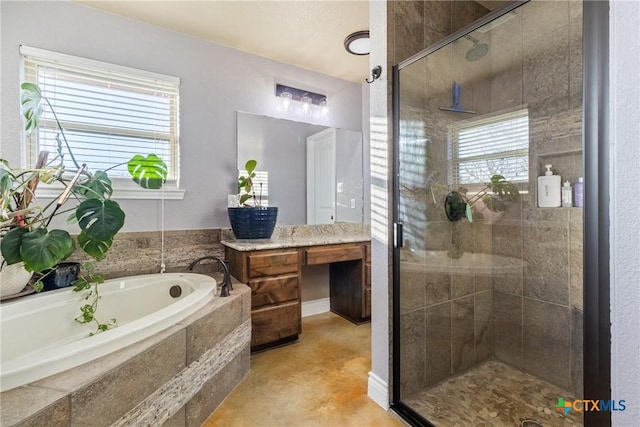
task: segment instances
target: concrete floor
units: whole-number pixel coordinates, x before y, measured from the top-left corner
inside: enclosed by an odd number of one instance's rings
[[[249,374],[208,419],[202,426],[208,427],[219,426],[229,427],[252,426],[304,427],[311,426],[325,427],[405,426],[392,412],[386,412],[367,397],[367,387],[368,373],[371,367],[370,350],[371,329],[369,324],[356,326],[331,312],[303,318],[301,339],[294,344],[253,355]]]

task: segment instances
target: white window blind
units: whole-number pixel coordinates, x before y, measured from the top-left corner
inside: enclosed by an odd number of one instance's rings
[[[524,182],[528,180],[529,123],[528,108],[516,110],[463,121],[452,124],[449,128],[449,179],[451,184],[472,184],[488,182],[489,178],[496,174],[502,175],[508,180],[514,182]]]
[[[168,180],[178,180],[178,127],[178,96],[179,82],[178,78],[28,47],[22,45],[20,49],[24,62],[24,81],[37,83],[52,105],[78,163],[87,163],[93,171],[115,167],[108,172],[111,177],[129,177],[125,163],[135,154],[157,154],[168,164]],[[58,129],[51,108],[45,107],[38,131],[26,139],[28,165],[34,165],[39,151],[46,150],[56,154]],[[62,143],[62,150],[67,168],[74,169],[67,148]]]

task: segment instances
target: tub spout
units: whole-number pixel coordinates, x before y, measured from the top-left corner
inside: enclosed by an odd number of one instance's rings
[[[220,297],[226,297],[230,296],[230,290],[233,290],[229,270],[226,261],[221,258],[217,256],[203,256],[193,261],[187,268],[187,270],[192,271],[195,266],[201,261],[210,259],[217,261],[220,266],[222,266],[224,276],[223,281],[221,285],[221,290]]]

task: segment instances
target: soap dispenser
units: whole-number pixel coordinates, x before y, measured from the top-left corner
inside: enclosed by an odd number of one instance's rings
[[[554,175],[551,169],[553,165],[548,164],[544,166],[546,167],[545,175],[538,177],[538,207],[561,207],[561,175]]]
[[[567,180],[563,183],[562,190],[562,207],[572,207],[573,205],[572,201],[573,199],[573,190],[571,186],[571,183]]]

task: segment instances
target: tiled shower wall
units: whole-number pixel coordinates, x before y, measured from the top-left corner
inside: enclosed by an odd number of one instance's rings
[[[416,271],[402,277],[401,289],[406,298],[402,298],[402,319],[401,346],[403,353],[401,375],[401,395],[406,396],[448,377],[453,372],[461,372],[480,360],[484,360],[492,355],[492,336],[489,315],[491,311],[492,291],[489,284],[478,281],[477,287],[473,276],[456,275]],[[490,12],[475,1],[390,1],[388,5],[388,36],[387,69]],[[404,196],[407,203],[400,208],[413,217],[406,225],[406,234],[413,243],[413,249],[450,247],[452,225],[447,221],[441,210],[420,208],[429,194],[417,191],[419,182],[424,182],[428,173],[424,165],[416,164],[414,170],[406,171],[415,175],[416,185],[406,189]],[[403,130],[407,132],[418,132],[416,150],[425,150],[423,135],[433,135],[434,122],[424,122],[426,106],[422,95],[428,73],[422,73],[414,79],[421,88],[410,87],[403,93],[408,105],[403,115],[413,117],[426,128]],[[446,154],[446,144],[440,153],[431,153],[434,159]],[[427,155],[423,151],[415,153],[414,160]],[[392,103],[389,97],[387,105],[391,108]],[[389,78],[389,96],[392,82]],[[476,335],[479,343],[476,347]]]
[[[582,5],[580,1],[552,2],[533,1],[519,9],[511,19],[490,31],[488,61],[480,61],[474,66],[451,62],[451,56],[465,58],[456,51],[469,45],[452,46],[454,56],[440,50],[431,62],[403,69],[402,116],[415,124],[399,131],[406,137],[415,137],[417,150],[429,146],[430,166],[410,165],[401,174],[415,174],[417,184],[426,180],[432,170],[437,170],[441,178],[446,177],[447,124],[459,118],[438,112],[438,107],[450,103],[451,81],[438,72],[439,67],[454,67],[453,76],[463,85],[462,106],[483,113],[527,104],[530,116],[530,179],[522,200],[501,216],[477,214],[473,224],[448,222],[437,205],[423,205],[433,195],[418,191],[418,185],[401,189],[405,203],[400,209],[412,220],[405,227],[405,235],[413,249],[446,250],[456,247],[468,252],[490,253],[524,259],[523,270],[491,277],[412,271],[402,277],[402,348],[406,349],[402,362],[402,395],[406,396],[493,357],[533,374],[580,396],[582,392],[582,211],[578,208],[541,209],[536,207],[536,182],[546,163],[552,163],[554,172],[574,183],[582,173],[581,105],[582,101]],[[391,37],[389,57],[398,62],[445,36],[447,28],[454,30],[455,3],[448,6],[440,2],[390,2]],[[474,19],[483,11],[476,5]],[[433,23],[438,16],[442,24]],[[427,153],[415,152],[416,157]]]

